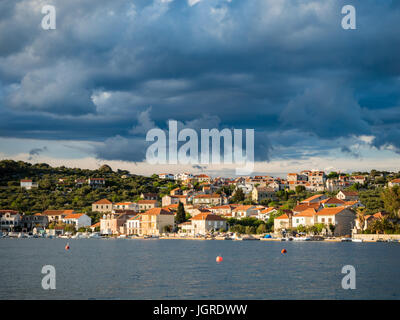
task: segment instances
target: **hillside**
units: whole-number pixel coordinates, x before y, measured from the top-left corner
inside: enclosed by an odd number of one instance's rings
[[[129,172],[121,170],[114,172],[107,166],[103,166],[97,170],[93,170],[74,168],[58,167],[54,168],[44,163],[32,164],[21,161],[3,160],[0,164],[0,209],[12,209],[29,214],[43,211],[47,209],[73,209],[79,212],[90,212],[92,203],[102,198],[107,198],[112,202],[127,201],[133,201],[139,198],[141,193],[150,192],[164,194],[178,185],[160,179],[156,176],[150,177],[135,175],[129,175]],[[105,178],[106,183],[104,188],[92,189],[87,183],[82,186],[76,185],[75,181],[81,179],[86,180],[91,177]],[[20,179],[30,179],[38,183],[40,187],[29,190],[21,189],[20,184]]]

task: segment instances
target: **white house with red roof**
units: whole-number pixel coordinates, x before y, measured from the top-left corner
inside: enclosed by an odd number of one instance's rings
[[[20,187],[25,189],[28,190],[32,189],[33,188],[37,188],[38,186],[38,184],[34,182],[30,179],[24,179],[20,180]]]
[[[316,221],[315,219],[314,223],[319,223],[323,224],[327,226],[331,225],[335,226],[334,235],[337,236],[351,235],[353,229],[355,224],[356,215],[354,211],[346,207],[335,207],[331,208],[325,208],[315,213]]]
[[[400,186],[400,178],[396,179],[394,179],[389,182],[388,185],[390,188],[396,186]]]
[[[273,207],[269,207],[258,211],[257,219],[264,221],[268,221],[271,216],[271,214],[275,214],[279,211],[275,208]]]
[[[174,179],[174,174],[166,173],[162,173],[157,176],[161,179],[175,180]]]
[[[92,204],[92,211],[95,212],[101,212],[103,213],[110,212],[113,210],[113,206],[112,202],[107,199],[102,199],[98,201],[97,201]]]
[[[74,224],[77,230],[82,227],[90,227],[91,225],[91,218],[85,214],[83,213],[71,213],[63,218],[62,221],[67,224]]]
[[[133,202],[118,202],[113,204],[113,209],[116,210],[132,210],[139,211],[139,206],[137,203]]]
[[[354,201],[359,199],[359,195],[358,192],[354,191],[342,191],[342,190],[337,193],[336,198],[341,200],[348,201]]]
[[[256,217],[258,213],[257,210],[256,206],[250,205],[241,205],[232,210],[232,217],[237,218],[235,219],[240,219],[253,216],[254,217]]]
[[[216,231],[220,229],[226,230],[227,226],[226,219],[218,215],[213,214],[210,212],[203,212],[190,219],[192,227],[190,228],[186,228],[186,230],[194,233],[195,234],[199,234],[204,235],[212,231]]]
[[[221,205],[225,202],[223,197],[219,194],[213,193],[215,194],[203,194],[197,195],[193,197],[193,204],[208,205],[216,205],[220,206]]]

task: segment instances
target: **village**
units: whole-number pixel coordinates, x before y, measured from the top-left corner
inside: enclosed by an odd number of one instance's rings
[[[400,237],[397,217],[398,213],[381,211],[370,214],[364,214],[365,205],[360,201],[359,193],[351,186],[363,186],[369,178],[364,175],[330,174],[320,171],[305,170],[298,173],[288,173],[286,179],[267,176],[239,177],[234,179],[218,177],[213,178],[205,174],[196,175],[189,173],[170,174],[166,173],[158,174],[158,179],[178,183],[179,187],[174,188],[161,197],[156,193],[140,193],[140,199],[135,201],[113,202],[106,198],[100,199],[92,203],[91,212],[99,215],[99,221],[94,222],[88,213],[76,212],[73,208],[56,210],[50,209],[28,215],[15,210],[1,209],[1,237],[113,238],[147,238],[185,239],[309,241],[314,240],[341,241],[398,241]],[[104,188],[106,184],[106,178],[76,179],[75,184],[87,184],[93,189]],[[279,198],[287,198],[302,192],[310,196],[295,202],[292,208],[279,204]],[[20,179],[20,188],[28,190],[38,188],[38,184],[30,179]],[[385,188],[391,190],[400,186],[400,178],[390,179]],[[388,235],[376,226],[391,224],[395,231]]]

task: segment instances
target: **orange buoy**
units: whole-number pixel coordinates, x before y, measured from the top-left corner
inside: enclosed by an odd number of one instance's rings
[[[219,263],[223,261],[223,258],[221,256],[217,256],[216,258],[216,262]]]
[[[66,247],[65,245],[65,250],[69,250],[70,248],[69,243],[67,243]]]
[[[287,253],[287,250],[286,249],[282,249],[281,252],[281,254],[283,254]]]

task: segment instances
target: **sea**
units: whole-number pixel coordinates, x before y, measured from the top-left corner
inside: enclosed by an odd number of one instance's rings
[[[0,300],[15,299],[81,299],[85,300],[144,299],[238,299],[243,300],[290,299],[400,299],[400,243],[311,242],[240,241],[144,239],[63,239],[25,238],[17,239],[5,238],[0,240]],[[54,289],[44,288],[41,283],[48,273],[42,273],[46,266],[54,267]],[[353,270],[353,289],[343,284],[350,275],[344,271],[349,269]],[[223,262],[216,263],[216,256],[222,256]],[[70,250],[64,249],[68,241]],[[286,249],[286,253],[282,255],[282,249]]]

